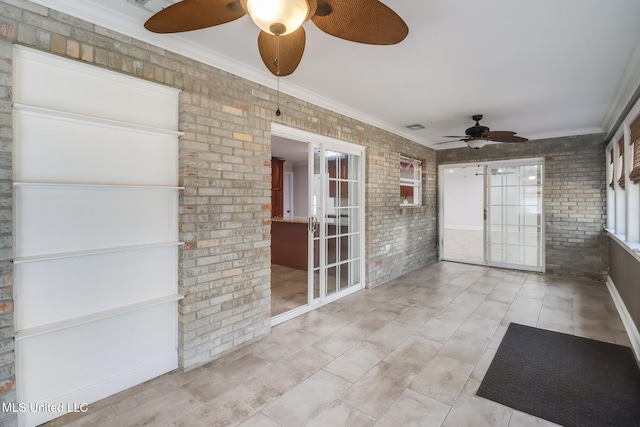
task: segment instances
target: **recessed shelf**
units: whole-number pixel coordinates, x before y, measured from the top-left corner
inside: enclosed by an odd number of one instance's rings
[[[166,190],[175,191],[184,190],[185,187],[177,186],[166,186],[144,185],[109,184],[97,184],[75,183],[57,183],[53,182],[49,183],[43,182],[18,182],[20,181],[12,183],[14,187],[36,187],[69,188],[105,189],[140,190]]]
[[[105,319],[140,310],[183,299],[185,296],[178,294],[173,294],[116,308],[105,310],[87,315],[81,316],[74,318],[16,331],[15,336],[15,340],[20,340],[57,331],[79,326],[89,323]]]
[[[14,112],[23,113],[35,116],[39,116],[45,118],[60,120],[71,122],[76,122],[120,129],[125,129],[140,132],[181,137],[185,134],[183,132],[143,125],[122,121],[91,116],[52,109],[23,104],[14,103],[13,108]]]
[[[184,245],[184,242],[179,242],[165,242],[150,244],[136,245],[86,250],[79,251],[37,255],[32,256],[18,257],[13,260],[14,264],[45,261],[60,259],[94,255],[111,253],[128,251],[175,246],[180,246]]]

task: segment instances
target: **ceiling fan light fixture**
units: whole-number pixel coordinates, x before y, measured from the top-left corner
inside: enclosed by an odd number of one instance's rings
[[[486,145],[486,140],[481,138],[474,138],[467,141],[468,148],[479,149]]]
[[[278,36],[286,35],[291,33],[298,29],[305,21],[309,12],[309,5],[307,0],[247,0],[246,5],[247,11],[254,22],[259,28],[267,33]]]

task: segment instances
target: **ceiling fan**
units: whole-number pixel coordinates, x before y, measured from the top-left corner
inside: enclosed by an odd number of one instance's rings
[[[400,43],[408,35],[408,28],[405,22],[392,10],[378,0],[182,0],[154,14],[143,26],[150,31],[157,33],[174,33],[195,30],[225,24],[248,14],[261,30],[258,39],[258,48],[265,66],[276,76],[286,76],[294,72],[301,60],[304,51],[306,35],[302,24],[310,20],[323,32],[344,40],[375,45],[388,45]]]
[[[528,141],[527,138],[516,136],[516,132],[508,131],[491,131],[490,128],[479,124],[479,121],[483,119],[483,115],[473,115],[472,119],[477,123],[465,131],[466,136],[444,136],[448,138],[456,138],[455,140],[442,142],[435,145],[458,141],[465,141],[470,148],[478,149],[484,147],[488,141],[511,143],[519,143]]]

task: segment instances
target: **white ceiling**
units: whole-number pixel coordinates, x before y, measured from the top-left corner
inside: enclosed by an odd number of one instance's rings
[[[494,130],[511,130],[531,139],[603,132],[609,132],[640,82],[640,0],[382,0],[403,18],[409,27],[409,36],[397,46],[372,46],[348,42],[325,34],[308,21],[304,26],[307,36],[305,53],[298,68],[291,76],[281,79],[280,89],[286,93],[377,126],[426,145],[449,140],[443,135],[464,135],[464,130],[473,124],[471,114],[484,114],[482,124]],[[143,23],[153,14],[129,0],[34,0],[39,3],[193,58],[274,88],[277,80],[263,65],[257,49],[258,29],[248,16],[220,26],[177,35],[157,35],[144,30]],[[147,6],[153,8],[176,0],[151,0]],[[411,132],[404,126],[421,123],[426,129]],[[464,145],[457,143],[438,145],[440,149]]]

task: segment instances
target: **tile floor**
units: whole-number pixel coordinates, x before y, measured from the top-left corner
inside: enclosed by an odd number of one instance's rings
[[[510,427],[549,426],[553,424],[476,396],[476,391],[510,321],[621,344],[629,345],[628,338],[604,284],[599,282],[442,262],[421,269],[374,289],[361,291],[273,328],[269,336],[198,369],[185,373],[172,372],[93,404],[81,419],[75,413],[50,422],[48,426],[197,426],[288,427],[443,426],[452,427],[475,426]]]
[[[296,269],[280,265],[272,264],[271,267],[272,278],[271,295],[271,315],[275,316],[307,304],[308,292],[307,286],[308,280],[308,272],[303,270]]]

